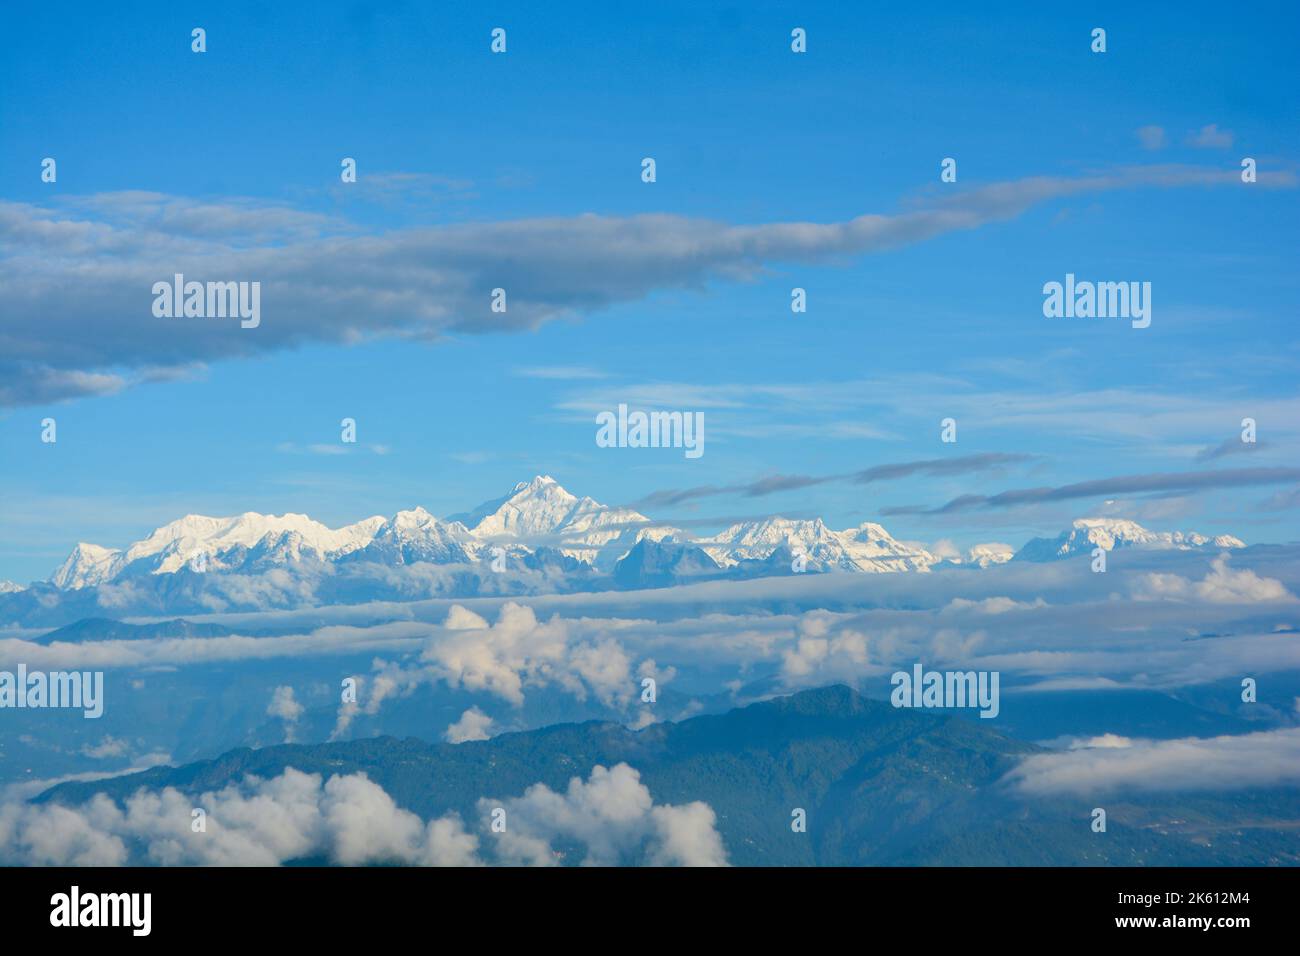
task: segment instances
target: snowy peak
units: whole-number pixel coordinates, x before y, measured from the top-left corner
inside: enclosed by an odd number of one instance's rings
[[[120,551],[82,542],[77,544],[69,556],[50,578],[51,583],[62,589],[78,589],[99,584],[109,579],[116,570],[115,566],[121,555]]]
[[[1070,528],[1054,538],[1034,538],[1015,554],[1015,560],[1048,561],[1090,552],[1099,547],[1107,551],[1129,548],[1153,550],[1180,550],[1242,548],[1246,545],[1239,539],[1229,535],[1211,537],[1194,532],[1153,532],[1133,521],[1126,519],[1090,517],[1075,520]]]
[[[474,533],[481,537],[507,536],[512,537],[531,537],[549,535],[561,527],[581,502],[597,508],[604,507],[589,499],[579,499],[567,491],[549,476],[537,476],[530,482],[521,482],[489,512],[490,502],[475,511],[482,516],[472,527]]]
[[[380,525],[365,546],[347,553],[358,560],[366,560],[394,564],[409,564],[418,562],[439,563],[463,563],[474,560],[478,550],[471,534],[460,522],[440,520],[420,506],[414,509],[397,512],[392,519],[380,520]]]
[[[996,542],[991,543],[977,544],[970,549],[966,557],[967,562],[978,566],[982,568],[1005,563],[1013,558],[1016,550],[1010,545]]]
[[[304,515],[289,513],[279,516],[248,512],[232,517],[213,517],[191,514],[164,525],[122,551],[84,543],[79,544],[49,580],[56,586],[68,590],[100,584],[124,573],[171,574],[197,562],[213,569],[232,570],[251,560],[259,565],[282,564],[305,559],[329,560],[365,547],[385,520],[378,516],[334,530]]]
[[[730,567],[742,561],[766,559],[781,547],[806,556],[811,569],[880,572],[911,570],[925,571],[939,559],[925,551],[896,540],[880,525],[870,522],[842,531],[831,530],[822,520],[773,518],[733,525],[718,535],[697,542],[719,566]]]
[[[725,571],[726,576],[764,574],[766,568],[798,559],[811,571],[885,572],[926,571],[939,564],[985,568],[1012,560],[1051,561],[1100,548],[1216,549],[1245,547],[1233,536],[1210,537],[1193,532],[1153,532],[1132,521],[1116,518],[1081,517],[1055,538],[1035,538],[1018,551],[1002,543],[979,544],[964,555],[946,541],[931,549],[896,539],[881,525],[870,521],[839,531],[819,519],[772,518],[736,523],[716,535],[696,540],[676,529],[658,524],[634,509],[610,506],[570,493],[549,475],[538,475],[463,516],[440,519],[420,506],[386,517],[374,516],[335,530],[303,514],[264,515],[253,511],[225,518],[191,514],[161,526],[123,551],[80,542],[49,580],[60,589],[90,588],[125,575],[170,574],[184,570],[259,573],[269,568],[315,562],[372,562],[390,565],[425,563],[451,565],[482,564],[501,546],[512,556],[510,567],[614,572],[619,561],[630,555],[621,572],[627,580],[667,580]],[[0,581],[0,595],[24,589]]]
[[[222,518],[191,514],[157,529],[145,539],[132,545],[125,553],[123,564],[156,573],[170,573],[199,558],[225,566],[221,556],[257,549],[262,552],[279,549],[295,559],[308,556],[321,560],[347,553],[366,545],[384,519],[376,517],[335,530],[302,514],[288,513],[280,516],[246,512],[238,516]]]
[[[632,509],[607,506],[589,497],[578,497],[567,491],[552,476],[540,475],[527,482],[520,482],[504,497],[484,504],[464,518],[474,537],[483,542],[511,539],[535,546],[551,544],[567,556],[597,566],[610,567],[642,539],[659,540],[677,533],[672,528],[652,527],[651,519]]]

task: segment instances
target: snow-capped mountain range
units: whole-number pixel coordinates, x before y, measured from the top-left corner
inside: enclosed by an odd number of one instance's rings
[[[699,548],[720,568],[727,569],[771,558],[777,550],[802,558],[810,571],[888,572],[927,571],[939,564],[966,564],[983,567],[1011,560],[1053,560],[1102,548],[1243,548],[1240,539],[1179,532],[1152,532],[1129,520],[1082,518],[1055,539],[1034,539],[1014,554],[1006,544],[977,545],[964,556],[942,558],[923,547],[894,539],[881,525],[869,522],[844,530],[833,530],[822,521],[773,518],[736,524],[711,537],[693,538],[680,530],[657,524],[636,510],[608,506],[570,493],[549,476],[538,476],[470,512],[441,519],[418,507],[387,518],[377,515],[335,530],[302,514],[267,515],[251,512],[222,519],[191,514],[165,525],[123,550],[80,542],[49,580],[57,588],[71,590],[100,585],[125,576],[170,574],[182,570],[255,572],[302,561],[341,562],[464,564],[488,561],[500,555],[525,557],[550,550],[600,571],[609,571],[643,539],[683,548]],[[1,591],[21,590],[7,581]]]
[[[1097,546],[1107,551],[1129,548],[1153,550],[1189,550],[1205,548],[1228,549],[1245,547],[1244,541],[1229,535],[1210,537],[1193,532],[1153,532],[1130,520],[1106,518],[1082,518],[1074,521],[1072,527],[1054,539],[1037,538],[1030,541],[1015,554],[1016,560],[1042,561],[1059,559],[1082,553],[1091,553]]]
[[[923,549],[897,541],[881,525],[866,522],[857,527],[839,531],[829,528],[821,519],[805,520],[772,518],[733,525],[714,537],[697,540],[696,544],[722,567],[733,566],[744,560],[762,560],[783,546],[795,554],[804,553],[808,569],[874,572],[927,571],[941,559]]]
[[[526,555],[547,544],[577,561],[607,569],[644,537],[659,540],[677,533],[674,529],[652,526],[651,519],[631,509],[604,506],[590,498],[573,496],[549,476],[538,476],[530,482],[520,482],[508,494],[465,515],[441,520],[422,508],[401,511],[390,518],[375,516],[335,530],[302,514],[267,515],[251,512],[225,519],[191,514],[161,527],[122,551],[80,542],[49,580],[60,589],[76,589],[106,583],[124,575],[173,573],[187,566],[196,571],[231,570],[254,571],[304,560],[329,562],[366,561],[394,565],[417,563],[460,564],[486,560],[498,546],[508,554]]]

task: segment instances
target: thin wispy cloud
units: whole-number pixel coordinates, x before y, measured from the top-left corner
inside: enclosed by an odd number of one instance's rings
[[[881,508],[882,515],[909,515],[946,514],[970,510],[1006,508],[1069,500],[1149,492],[1194,492],[1226,488],[1260,486],[1300,481],[1300,469],[1279,467],[1122,476],[1093,480],[1055,487],[1010,490],[991,495],[963,495],[937,507],[911,506]]]
[[[747,497],[760,497],[784,491],[798,490],[834,482],[851,482],[861,484],[892,480],[916,475],[947,476],[972,473],[1030,461],[1036,456],[1014,453],[982,453],[945,459],[932,459],[886,464],[853,472],[821,476],[791,475],[780,474],[763,477],[749,482],[727,485],[709,485],[683,489],[654,491],[636,504],[646,506],[675,505],[704,498],[728,495]]]
[[[519,368],[514,370],[514,374],[520,377],[555,380],[590,380],[608,378],[607,374],[599,370],[585,366],[555,365],[553,366],[536,366]]]
[[[377,455],[386,455],[391,451],[391,447],[385,444],[329,443],[314,443],[306,445],[302,445],[292,442],[283,442],[277,445],[277,451],[286,454],[303,454],[332,457],[367,452]]]
[[[1136,130],[1136,135],[1143,149],[1154,151],[1164,148],[1167,143],[1166,131],[1162,127],[1155,125],[1147,125]]]
[[[1213,461],[1230,456],[1256,452],[1268,446],[1262,441],[1244,442],[1239,438],[1230,438],[1225,440],[1218,445],[1205,448],[1197,454],[1195,460],[1199,462]]]
[[[1257,506],[1262,511],[1282,511],[1300,508],[1300,485],[1290,489],[1279,491],[1271,495]]]
[[[1189,136],[1188,141],[1192,147],[1208,149],[1223,149],[1230,148],[1235,140],[1232,133],[1226,130],[1220,130],[1217,124],[1208,124]]]

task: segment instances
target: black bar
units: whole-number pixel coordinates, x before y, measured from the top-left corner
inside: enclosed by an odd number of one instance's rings
[[[1300,873],[1293,869],[1164,868],[1160,869],[758,869],[680,870],[568,868],[542,869],[279,868],[275,869],[0,869],[0,908],[7,943],[35,937],[54,941],[75,931],[81,940],[235,943],[286,941],[372,947],[381,935],[393,942],[407,933],[440,949],[465,932],[485,943],[513,935],[534,946],[561,936],[586,947],[595,943],[593,932],[618,933],[608,939],[628,940],[644,933],[647,945],[694,935],[688,927],[708,927],[722,938],[765,940],[788,931],[809,941],[833,932],[852,933],[863,945],[895,932],[919,933],[918,941],[1013,939],[1033,932],[1057,940],[1131,935],[1149,939],[1201,937],[1229,944],[1256,934],[1294,933]],[[150,893],[150,934],[137,938],[130,927],[52,927],[52,898],[76,885],[82,902],[89,893]],[[1162,925],[1165,920],[1240,920],[1246,925]],[[1118,925],[1118,920],[1154,919],[1152,926]]]

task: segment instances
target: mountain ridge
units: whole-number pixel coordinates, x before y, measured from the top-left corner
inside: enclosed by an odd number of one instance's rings
[[[573,495],[549,475],[539,475],[469,512],[440,519],[419,506],[385,517],[376,515],[334,530],[304,514],[264,515],[253,511],[223,519],[191,514],[161,526],[122,550],[80,541],[48,581],[59,590],[80,590],[134,575],[175,573],[184,569],[254,572],[298,562],[408,564],[420,562],[448,565],[483,563],[502,556],[536,566],[543,548],[603,572],[612,572],[644,539],[696,548],[721,570],[739,573],[771,564],[776,554],[787,550],[803,571],[872,573],[925,572],[945,564],[983,568],[1010,560],[1045,561],[1071,557],[1097,547],[1186,549],[1243,548],[1241,540],[1229,535],[1211,537],[1191,532],[1153,532],[1125,519],[1081,518],[1055,538],[1035,538],[1016,551],[1000,544],[977,545],[964,556],[947,556],[895,538],[880,524],[870,521],[835,531],[821,519],[789,519],[778,516],[736,523],[711,536],[695,538],[630,508],[605,505],[589,497]],[[697,574],[709,570],[697,559],[691,559]]]
[[[266,781],[291,769],[324,777],[363,773],[400,806],[428,820],[454,812],[474,831],[486,832],[483,799],[511,797],[541,784],[559,793],[600,766],[629,765],[657,802],[678,805],[699,801],[711,807],[730,862],[744,865],[1208,865],[1300,862],[1300,834],[1282,825],[1294,815],[1295,789],[1255,793],[1243,805],[1205,794],[1131,794],[1112,804],[1106,837],[1091,832],[1089,814],[1097,799],[1088,793],[1042,797],[1017,792],[1007,784],[1010,771],[1045,750],[954,714],[902,709],[863,697],[844,685],[832,685],[744,704],[725,712],[651,724],[640,730],[607,721],[558,724],[457,744],[389,737],[230,750],[213,759],[96,781],[59,783],[34,800],[78,807],[101,793],[119,804],[137,791],[173,787],[189,797],[216,791],[252,776]],[[1265,813],[1281,823],[1263,843],[1250,821]],[[1212,845],[1193,824],[1206,818],[1215,822]],[[792,816],[801,809],[807,817],[806,833],[791,828]]]

